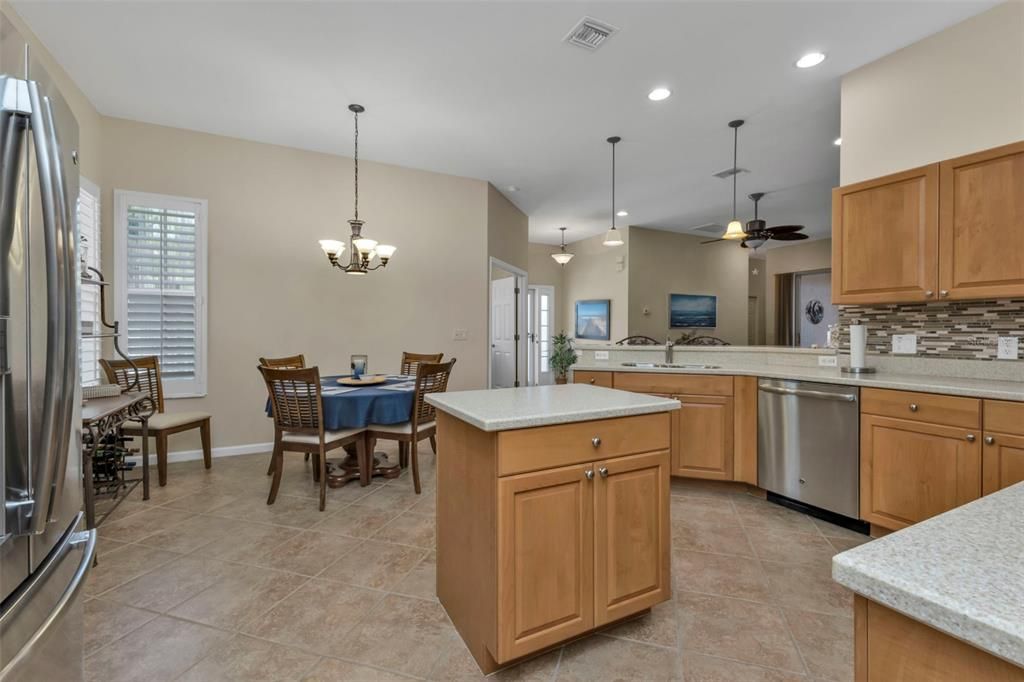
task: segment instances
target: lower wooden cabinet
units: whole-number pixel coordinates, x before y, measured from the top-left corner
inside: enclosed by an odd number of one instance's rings
[[[734,459],[733,444],[733,397],[676,395],[682,406],[674,415],[678,423],[672,449],[672,471],[674,475],[717,480],[733,480]]]
[[[1000,433],[985,432],[984,441],[982,467],[982,494],[989,494],[1024,480],[1024,437]]]

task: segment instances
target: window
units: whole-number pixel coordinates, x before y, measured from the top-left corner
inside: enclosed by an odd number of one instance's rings
[[[100,383],[100,374],[99,360],[102,351],[100,338],[83,338],[81,337],[103,332],[100,321],[100,303],[101,289],[98,285],[81,285],[79,292],[79,313],[82,332],[79,337],[79,351],[81,382],[84,387]],[[100,192],[97,186],[85,178],[81,178],[77,212],[77,220],[79,232],[79,269],[87,267],[99,269],[101,257],[100,226]]]
[[[119,318],[123,327],[122,347],[129,356],[157,356],[160,362],[165,397],[198,397],[206,394],[206,200],[115,190],[115,259]]]

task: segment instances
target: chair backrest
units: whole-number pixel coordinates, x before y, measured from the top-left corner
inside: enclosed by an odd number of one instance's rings
[[[304,355],[300,354],[297,355],[278,358],[272,358],[260,357],[259,360],[260,365],[275,369],[300,369],[306,367]]]
[[[322,410],[320,377],[318,367],[285,369],[276,369],[260,365],[258,368],[264,378],[271,401],[275,428],[282,430],[322,434]]]
[[[420,425],[434,420],[436,415],[435,407],[426,402],[425,397],[432,393],[445,392],[456,359],[452,358],[448,363],[432,363],[420,362],[417,368],[415,396],[411,418],[413,429]]]
[[[401,364],[400,374],[411,376],[417,376],[417,368],[420,363],[441,363],[444,353],[428,354],[421,354],[417,353],[403,352]]]
[[[122,389],[127,390],[135,381],[137,371],[138,383],[135,389],[148,394],[155,401],[158,413],[164,413],[164,401],[158,356],[143,356],[134,358],[129,362],[125,360],[115,360],[99,359],[100,364],[105,373],[108,383],[119,385]]]

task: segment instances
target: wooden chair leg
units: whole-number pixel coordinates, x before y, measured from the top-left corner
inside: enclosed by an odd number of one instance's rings
[[[304,455],[304,460],[305,462],[309,462],[311,457],[310,453],[308,452],[307,451]]]
[[[404,441],[398,441],[399,455],[399,464],[400,468],[404,468],[408,467],[409,459],[409,444]]]
[[[410,444],[412,469],[413,475],[414,487],[416,494],[420,494],[421,492],[418,457],[418,445],[415,436]]]
[[[212,451],[211,444],[210,419],[205,419],[200,426],[200,431],[204,461],[204,465],[206,469],[210,469],[212,465]]]
[[[275,461],[276,454],[280,446],[281,438],[281,432],[275,429],[275,438],[271,456],[268,464],[267,475],[269,476],[274,473],[276,460]]]
[[[437,454],[437,450],[436,437],[432,435],[429,438],[432,450],[432,451],[435,455]]]
[[[156,433],[156,449],[157,455],[158,477],[159,486],[162,487],[166,486],[167,482],[168,448],[168,436],[162,432]]]
[[[320,482],[321,479],[320,474],[321,473],[320,462],[322,458],[319,454],[312,453],[312,458],[313,478],[314,482]]]
[[[274,472],[271,488],[268,498],[267,504],[272,505],[276,499],[280,485],[283,467],[283,450],[280,443],[275,443],[275,448],[272,457],[272,461]]]
[[[327,479],[326,472],[326,453],[322,447],[320,452],[316,457],[318,468],[320,488],[320,496],[319,509],[321,512],[325,511]]]

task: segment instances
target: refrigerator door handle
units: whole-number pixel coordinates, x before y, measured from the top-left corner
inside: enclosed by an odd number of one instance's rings
[[[59,622],[67,609],[77,598],[84,584],[86,576],[92,565],[95,556],[97,537],[95,529],[81,531],[72,531],[58,550],[53,552],[37,570],[32,581],[25,584],[13,598],[10,607],[6,609],[0,621],[0,631],[8,624],[4,620],[12,620],[17,617],[22,608],[29,604],[36,593],[43,588],[53,572],[71,551],[82,550],[82,556],[74,573],[50,612],[13,658],[0,671],[0,679],[4,679],[24,661],[31,658],[34,648],[44,642],[55,624]]]

